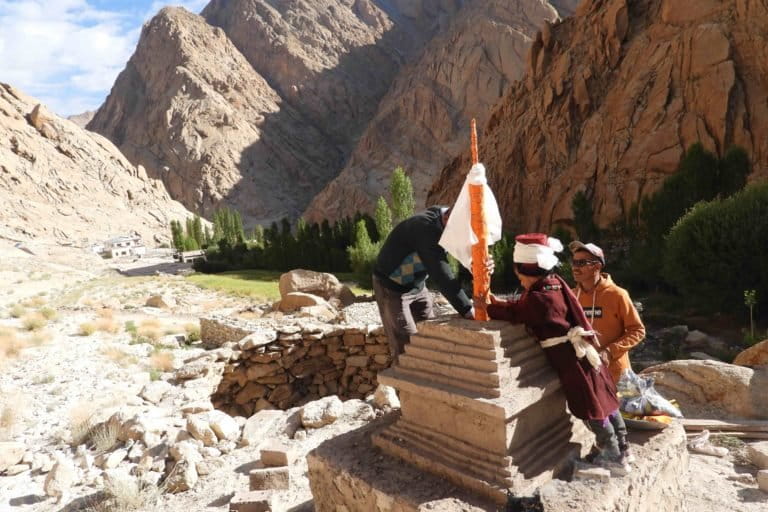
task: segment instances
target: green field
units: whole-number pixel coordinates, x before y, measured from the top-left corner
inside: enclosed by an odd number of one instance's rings
[[[197,273],[186,277],[189,281],[202,288],[215,290],[237,296],[274,301],[280,298],[278,285],[281,272],[264,270],[244,270],[242,271],[233,271],[216,274],[207,274]],[[350,285],[355,295],[372,294],[371,290],[358,287],[351,274],[341,273],[335,275],[344,283]]]

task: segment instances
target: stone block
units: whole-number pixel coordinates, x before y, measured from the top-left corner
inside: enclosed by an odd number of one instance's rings
[[[249,474],[250,488],[252,491],[267,490],[284,490],[289,488],[290,484],[290,473],[288,467],[269,467],[265,468],[259,468],[251,470]]]
[[[762,470],[768,469],[768,441],[764,441],[762,442],[752,443],[747,445],[747,453],[749,458],[753,464]]]
[[[272,493],[266,491],[237,492],[230,502],[229,508],[230,512],[271,512],[274,510]]]
[[[607,482],[610,480],[611,476],[610,470],[598,467],[577,467],[574,472],[574,480],[591,480],[599,482]]]
[[[270,441],[261,448],[261,463],[268,467],[281,467],[290,465],[293,461],[294,455],[292,448],[284,444],[277,441]]]
[[[757,482],[759,489],[768,494],[768,470],[759,470],[757,476]]]

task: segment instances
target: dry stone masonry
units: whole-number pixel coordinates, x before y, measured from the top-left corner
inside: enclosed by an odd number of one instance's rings
[[[281,324],[272,328],[241,322],[209,318],[201,320],[203,341],[207,346],[234,342],[232,359],[226,367],[220,384],[212,399],[214,406],[233,415],[249,417],[255,412],[271,408],[287,409],[307,400],[338,394],[339,398],[363,398],[377,388],[377,373],[391,364],[390,349],[381,327],[324,324],[303,322]]]

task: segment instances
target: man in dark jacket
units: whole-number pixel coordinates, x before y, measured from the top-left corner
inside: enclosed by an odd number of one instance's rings
[[[466,318],[474,318],[472,302],[460,285],[449,265],[446,251],[438,244],[448,218],[449,208],[434,206],[399,223],[388,236],[378,256],[373,272],[373,287],[385,331],[395,360],[402,353],[412,334],[417,334],[416,323],[434,316],[431,295],[425,284],[428,277],[433,279],[442,293],[460,315]]]

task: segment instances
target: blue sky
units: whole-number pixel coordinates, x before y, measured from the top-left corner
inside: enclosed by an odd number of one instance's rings
[[[104,100],[119,73],[134,50],[143,24],[165,5],[180,5],[198,14],[209,0],[0,0],[0,82],[8,83],[39,99],[53,111],[64,116],[96,109]]]

